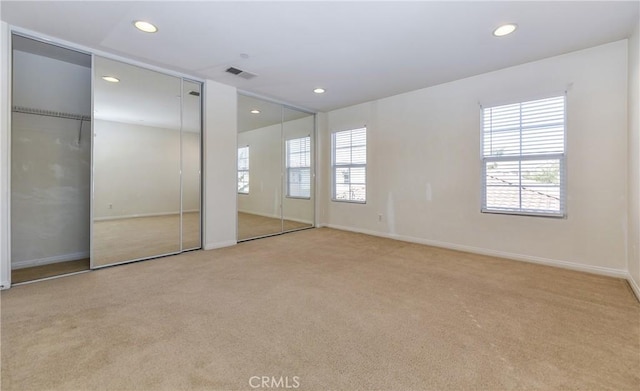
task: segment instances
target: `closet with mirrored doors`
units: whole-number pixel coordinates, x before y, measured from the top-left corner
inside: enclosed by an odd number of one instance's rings
[[[313,227],[315,214],[314,177],[315,114],[244,94],[238,94],[238,156],[237,163],[238,179],[237,183],[238,201],[237,237],[239,241],[254,239]]]
[[[201,107],[202,83],[46,42],[16,33],[12,39],[11,193],[11,260],[13,284],[178,253],[201,248]]]

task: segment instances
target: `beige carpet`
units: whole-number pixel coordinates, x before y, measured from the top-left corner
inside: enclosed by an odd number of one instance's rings
[[[251,376],[288,377],[290,386],[297,375],[301,390],[638,390],[640,386],[640,307],[625,281],[560,269],[433,248],[328,229],[313,229],[244,243],[225,249],[194,252],[11,288],[1,293],[2,315],[2,390],[250,390]]]
[[[290,220],[283,220],[276,218],[272,218],[244,212],[238,212],[238,240],[243,240],[275,234],[285,231],[291,231],[301,229],[308,228],[312,225]]]
[[[89,270],[90,266],[89,258],[84,259],[62,262],[26,268],[16,269],[12,270],[11,275],[11,280],[13,284],[40,279],[55,276]]]

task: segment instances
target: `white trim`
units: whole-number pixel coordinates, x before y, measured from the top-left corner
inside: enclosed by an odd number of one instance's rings
[[[237,240],[232,240],[228,241],[225,241],[213,243],[209,243],[205,244],[204,249],[205,250],[212,250],[227,247],[233,246],[237,244]]]
[[[93,271],[89,269],[88,270],[84,270],[75,272],[62,274],[38,279],[26,281],[18,283],[13,284],[13,286],[25,285],[39,282],[44,281],[51,280],[74,275],[87,273]]]
[[[258,216],[277,219],[281,219],[282,218],[284,220],[313,225],[313,222],[311,221],[294,218],[281,217],[280,215],[275,215],[260,213],[255,212],[251,212],[244,210],[239,210],[237,211],[241,213],[252,214]]]
[[[627,279],[629,275],[626,270],[609,268],[605,267],[580,264],[573,262],[546,258],[482,248],[420,238],[403,235],[391,234],[369,230],[349,227],[331,224],[326,224],[325,227],[375,236],[436,247],[477,254],[491,256],[513,260],[539,264],[567,269],[601,275],[618,278]]]
[[[639,302],[640,300],[640,287],[633,278],[630,273],[627,273],[626,278],[635,295],[638,300]]]
[[[48,257],[37,259],[17,261],[11,263],[12,270],[15,270],[30,267],[39,266],[56,263],[69,261],[73,261],[88,258],[90,254],[88,250],[84,252],[79,252]]]

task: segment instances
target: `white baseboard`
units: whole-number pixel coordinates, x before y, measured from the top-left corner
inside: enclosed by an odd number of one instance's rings
[[[85,252],[79,252],[37,259],[12,262],[11,266],[12,270],[20,269],[30,267],[39,266],[56,263],[68,261],[80,260],[89,257],[89,251]]]
[[[209,243],[205,244],[204,249],[205,250],[210,250],[222,248],[236,245],[237,244],[237,240],[229,240],[231,241],[226,241],[214,243]]]
[[[640,300],[640,287],[636,281],[635,281],[631,275],[632,274],[627,273],[627,277],[626,278],[629,284],[632,289],[638,300],[639,302]]]
[[[272,218],[277,219],[282,218],[278,215],[267,214],[252,212],[244,210],[239,210],[238,212],[249,214],[252,214],[258,216]],[[305,224],[313,225],[313,223],[314,222],[301,219],[286,217],[285,216],[285,220],[297,222]]]
[[[489,249],[431,240],[402,235],[384,233],[370,230],[349,227],[330,224],[323,224],[322,226],[335,229],[360,233],[381,237],[431,246],[472,253],[497,257],[526,262],[546,265],[595,274],[625,279],[628,279],[629,274],[626,270],[616,269],[598,266],[586,265],[573,262],[506,252]]]
[[[94,218],[94,221],[104,221],[117,220],[134,218],[153,217],[165,216],[178,215],[181,213],[179,212],[161,212],[157,213],[139,214],[114,216],[98,217]],[[199,210],[184,210],[183,213],[192,213],[199,212]]]

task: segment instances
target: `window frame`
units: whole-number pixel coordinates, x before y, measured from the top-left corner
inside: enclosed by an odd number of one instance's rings
[[[285,189],[286,187],[285,196],[286,198],[307,200],[311,200],[312,187],[311,164],[311,135],[301,137],[297,137],[285,140],[285,168],[286,178]],[[289,166],[290,159],[289,142],[301,139],[308,139],[308,150],[299,153],[308,153],[307,166],[293,167]],[[309,196],[299,196],[291,195],[290,180],[290,175],[292,171],[297,171],[301,172],[305,170],[309,172]]]
[[[568,132],[567,121],[567,91],[560,93],[552,94],[526,100],[522,99],[516,102],[499,104],[485,107],[480,106],[480,133],[481,183],[481,213],[536,217],[541,217],[563,219],[567,218],[567,136]],[[555,98],[563,98],[563,133],[562,138],[563,148],[561,153],[549,153],[523,154],[521,149],[519,155],[501,156],[485,156],[485,110],[498,107],[519,104],[521,108],[523,104]],[[528,209],[522,207],[522,163],[529,161],[545,161],[543,160],[558,161],[559,169],[558,174],[559,210],[546,212],[540,209]],[[520,207],[518,209],[505,207],[501,208],[487,207],[487,164],[492,162],[513,162],[519,164],[518,186]],[[522,124],[519,128],[520,139],[522,139]]]
[[[237,195],[249,195],[250,189],[250,145],[245,145],[247,146],[242,146],[237,148],[237,157],[236,161],[237,169],[237,182],[236,180],[237,188]],[[239,174],[242,172],[246,172],[248,178],[246,182],[247,188],[247,192],[241,191],[238,187],[239,182],[240,184],[239,178]],[[240,169],[240,149],[247,149],[247,169]]]
[[[368,172],[367,168],[368,160],[368,129],[366,125],[365,126],[343,130],[335,131],[331,133],[331,173],[332,179],[331,202],[340,202],[356,204],[367,204],[367,194]],[[365,163],[336,164],[336,135],[340,133],[357,131],[364,129],[365,137],[365,142],[363,146],[365,147]],[[364,168],[364,200],[342,199],[336,199],[337,193],[336,172],[338,168]],[[354,147],[352,139],[349,147],[352,151]],[[355,147],[362,146],[363,145],[358,145]]]

